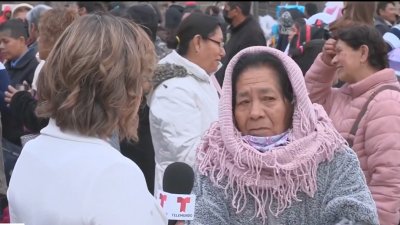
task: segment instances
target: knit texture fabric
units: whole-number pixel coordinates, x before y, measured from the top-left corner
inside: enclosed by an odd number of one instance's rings
[[[208,176],[213,183],[220,188],[225,189],[225,193],[232,193],[232,205],[239,213],[245,208],[248,201],[247,196],[252,196],[255,203],[255,217],[261,217],[265,222],[273,201],[277,201],[277,206],[272,215],[276,216],[292,205],[292,200],[299,201],[297,195],[300,190],[312,198],[316,190],[316,176],[319,163],[327,160],[331,161],[336,151],[344,148],[346,142],[335,129],[321,105],[312,104],[309,98],[301,70],[293,60],[281,51],[269,47],[257,46],[244,49],[234,56],[227,67],[219,108],[219,120],[213,124],[204,136],[197,152],[198,167],[200,174]],[[232,88],[231,77],[234,67],[243,55],[252,53],[267,52],[281,60],[288,74],[294,92],[295,100],[292,128],[289,133],[289,143],[284,146],[279,146],[269,151],[261,153],[242,140],[242,135],[237,129],[234,124],[232,105]],[[222,183],[222,179],[227,179],[227,183]]]

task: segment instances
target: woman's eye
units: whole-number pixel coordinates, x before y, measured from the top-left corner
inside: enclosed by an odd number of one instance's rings
[[[264,101],[271,101],[275,100],[275,98],[270,96],[265,96],[261,99]]]
[[[250,103],[250,101],[248,100],[243,100],[239,102],[239,105],[245,105]]]

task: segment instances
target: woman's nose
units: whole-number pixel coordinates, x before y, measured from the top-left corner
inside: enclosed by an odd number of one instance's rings
[[[254,120],[255,120],[263,117],[264,115],[264,111],[262,109],[261,104],[257,101],[253,101],[252,105],[251,103],[250,118]]]

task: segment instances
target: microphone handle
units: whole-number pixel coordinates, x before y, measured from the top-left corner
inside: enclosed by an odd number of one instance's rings
[[[177,222],[177,220],[169,220],[168,223],[168,225],[175,225]]]

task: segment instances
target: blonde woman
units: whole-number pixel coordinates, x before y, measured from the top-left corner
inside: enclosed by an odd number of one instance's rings
[[[166,219],[152,195],[148,192],[143,174],[132,161],[124,157],[108,143],[113,131],[117,130],[121,138],[137,138],[137,113],[143,91],[142,84],[152,75],[156,61],[156,56],[154,46],[144,31],[137,25],[126,20],[109,15],[93,14],[75,20],[65,31],[58,40],[49,55],[38,82],[38,116],[50,118],[49,125],[41,130],[40,136],[26,144],[15,166],[8,192],[11,222],[35,225],[56,225],[117,224],[121,225],[136,224],[166,224]]]

